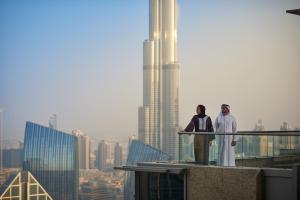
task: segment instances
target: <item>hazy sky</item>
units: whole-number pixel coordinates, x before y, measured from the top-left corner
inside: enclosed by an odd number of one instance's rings
[[[47,126],[50,114],[56,113],[58,117],[58,128],[68,132],[78,128],[96,140],[105,139],[124,142],[131,134],[137,134],[137,107],[142,104],[142,41],[148,38],[148,0],[41,1],[1,0],[0,5],[0,108],[4,109],[5,139],[23,138],[25,121],[33,121]],[[181,72],[180,125],[185,126],[195,111],[195,106],[200,103],[207,105],[207,112],[214,118],[218,115],[220,103],[227,103],[231,105],[233,113],[238,120],[239,130],[252,130],[255,122],[259,119],[263,120],[267,130],[279,129],[281,122],[286,121],[293,127],[300,127],[300,16],[285,14],[286,9],[300,8],[300,0],[236,0],[230,1],[178,0],[180,8],[178,31],[178,53]]]

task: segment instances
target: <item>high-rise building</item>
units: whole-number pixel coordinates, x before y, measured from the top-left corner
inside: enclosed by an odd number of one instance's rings
[[[96,167],[100,170],[105,170],[107,167],[108,148],[108,147],[107,143],[103,140],[98,144],[97,156],[96,163]]]
[[[295,147],[295,137],[293,136],[281,136],[280,139],[280,149],[294,149]],[[280,127],[280,131],[291,131],[292,129],[288,123],[287,122],[283,122],[283,123]]]
[[[299,150],[300,148],[300,136],[297,137],[296,135],[295,140],[295,149]],[[298,127],[297,127],[293,129],[295,130],[293,131],[297,131],[300,132],[300,128]]]
[[[260,150],[258,151],[260,152],[255,152],[259,154],[255,156],[265,156],[272,155],[272,144],[268,144],[273,141],[273,137],[271,136],[250,136],[253,140],[252,139],[252,143],[250,143],[250,147],[252,147],[254,151]],[[257,120],[259,121],[255,124],[254,131],[265,131],[265,128],[262,122],[262,120]],[[258,142],[258,145],[255,144]],[[248,137],[249,139],[249,136]]]
[[[153,147],[161,149],[176,159],[178,155],[178,140],[179,106],[179,65],[177,62],[177,5],[176,0],[149,0],[150,11],[149,16],[149,39],[144,41],[143,48],[143,106],[139,108],[139,139]]]
[[[79,165],[79,169],[90,169],[90,162],[91,146],[91,142],[90,138],[81,131],[77,129],[78,130],[73,130],[72,133],[74,135],[78,138],[78,151]]]
[[[57,129],[57,115],[56,114],[52,114],[49,118],[49,127],[53,129]]]
[[[236,154],[236,158],[253,157],[267,156],[268,154],[268,142],[272,142],[273,140],[268,139],[268,138],[273,136],[255,136],[247,135],[245,136],[236,136],[237,140],[237,144],[235,150]],[[254,127],[253,131],[258,132],[266,130],[265,129],[262,120],[258,120],[254,125]],[[272,143],[270,146],[272,147]]]
[[[97,167],[97,162],[96,164],[97,160],[97,149],[93,151],[92,151],[90,155],[90,169],[96,169]]]
[[[27,171],[23,171],[19,172],[15,175],[11,175],[7,181],[0,188],[0,200],[53,200],[51,197],[43,187],[31,173]]]
[[[23,169],[31,172],[36,179],[41,183],[54,200],[78,200],[79,178],[78,155],[78,141],[76,136],[30,122],[26,123],[24,142]]]
[[[143,106],[142,106],[138,108],[138,139],[148,144],[149,144],[149,109],[147,107]]]
[[[114,165],[114,151],[115,143],[111,141],[106,141],[107,147],[107,152],[106,163],[106,167],[107,169],[111,168],[112,169]]]
[[[123,154],[123,149],[121,145],[117,142],[115,145],[114,152],[114,166],[116,167],[118,166],[122,166]]]

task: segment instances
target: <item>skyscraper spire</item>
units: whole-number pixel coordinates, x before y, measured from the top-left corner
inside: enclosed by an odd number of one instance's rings
[[[177,152],[178,138],[177,140],[179,105],[179,66],[177,63],[177,5],[176,0],[149,0],[149,39],[144,41],[143,52],[143,106],[139,108],[139,138],[148,144],[161,149],[175,158],[177,158]]]

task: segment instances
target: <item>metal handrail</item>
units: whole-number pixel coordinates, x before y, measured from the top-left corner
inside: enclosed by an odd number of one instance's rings
[[[177,133],[179,134],[177,135],[225,135],[250,136],[300,136],[300,131],[239,131],[235,133],[229,133],[211,132],[188,132],[182,131]]]

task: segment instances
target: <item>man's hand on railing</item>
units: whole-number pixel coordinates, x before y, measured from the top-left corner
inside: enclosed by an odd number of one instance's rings
[[[180,132],[188,132],[188,135],[191,136],[192,134],[192,132],[188,131],[185,130],[181,128],[179,131]]]

